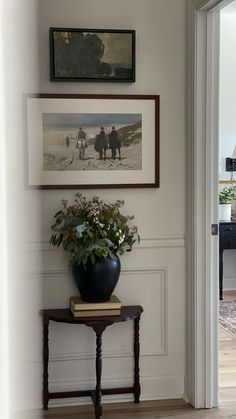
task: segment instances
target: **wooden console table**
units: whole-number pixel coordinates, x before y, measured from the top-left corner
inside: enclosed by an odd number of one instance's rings
[[[77,318],[72,315],[69,309],[56,309],[42,310],[41,314],[43,318],[43,406],[44,410],[48,409],[48,405],[49,399],[54,399],[72,397],[82,397],[91,396],[94,405],[95,415],[95,419],[100,419],[102,416],[102,406],[101,401],[102,395],[106,395],[132,393],[134,394],[134,402],[139,404],[140,392],[139,361],[140,344],[139,341],[139,323],[141,314],[144,309],[140,306],[122,306],[120,315],[110,316],[82,318]],[[96,335],[96,389],[94,390],[56,392],[49,392],[48,386],[49,380],[48,370],[49,356],[49,322],[52,321],[73,324],[81,324],[92,328]],[[107,326],[111,326],[112,324],[121,322],[134,319],[134,385],[129,387],[102,389],[101,386],[102,362],[102,335]]]
[[[219,250],[219,296],[220,300],[223,300],[223,254],[224,250],[231,249],[236,249],[236,221],[230,220],[232,221],[221,221],[220,224]]]

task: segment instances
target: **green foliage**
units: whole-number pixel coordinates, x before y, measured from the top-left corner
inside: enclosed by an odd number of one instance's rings
[[[126,251],[131,251],[134,243],[140,240],[137,227],[129,223],[135,218],[132,216],[121,215],[120,208],[124,205],[124,201],[118,200],[112,204],[104,202],[97,197],[88,200],[81,193],[75,194],[73,205],[71,205],[65,200],[62,201],[62,209],[54,215],[55,222],[51,227],[53,231],[50,241],[51,244],[58,247],[62,245],[63,249],[69,252],[71,260],[80,263],[86,264],[89,257],[94,264],[96,257],[102,257],[107,258],[108,256],[115,258],[117,253],[122,254]]]
[[[102,61],[102,58],[104,54],[105,46],[100,38],[97,34],[72,31],[65,32],[55,31],[54,34],[54,41],[57,72],[60,77],[70,76],[71,77],[90,77],[96,75],[102,75],[107,76],[111,74],[112,69],[109,64]]]
[[[236,186],[227,186],[219,190],[219,204],[227,204],[231,203],[231,201],[236,199]]]

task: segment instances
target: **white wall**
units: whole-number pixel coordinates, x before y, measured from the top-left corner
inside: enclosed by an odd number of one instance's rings
[[[184,107],[185,103],[185,0],[122,0],[118,2],[113,0],[4,0],[3,18],[5,86],[6,122],[7,179],[9,282],[9,348],[11,392],[10,396],[11,418],[20,410],[41,407],[42,372],[40,308],[67,307],[69,297],[76,292],[69,273],[67,255],[48,246],[52,217],[63,198],[70,198],[74,191],[35,191],[27,189],[27,142],[25,102],[25,95],[36,92],[160,94],[161,100],[160,135],[160,189],[132,189],[83,191],[87,195],[96,195],[111,201],[120,198],[125,200],[127,213],[134,214],[142,240],[140,245],[133,252],[122,257],[122,273],[116,292],[125,304],[142,304],[144,308],[141,325],[141,373],[142,399],[157,399],[181,397],[184,391],[185,327],[184,310],[185,292],[184,261],[185,189],[184,185],[185,149]],[[50,26],[105,28],[131,28],[136,30],[137,40],[137,55],[136,64],[137,80],[135,84],[65,83],[49,83],[49,71],[48,30]],[[94,381],[94,337],[92,331],[66,325],[54,324],[51,329],[50,364],[51,390],[65,390],[89,387]],[[106,330],[104,337],[104,366],[103,383],[107,386],[132,384],[131,324],[125,323]],[[114,396],[108,400],[129,400],[130,396]],[[78,401],[62,400],[56,404],[78,403]],[[24,412],[23,419],[32,418],[31,413]]]
[[[236,145],[236,57],[234,53],[236,42],[236,0],[228,6],[221,10],[220,22],[221,26],[220,31],[220,111],[220,147],[219,151],[220,161],[220,179],[228,180],[231,179],[231,172],[225,172],[225,157],[233,157],[233,152]],[[224,252],[224,289],[236,289],[236,257],[235,259],[236,250],[228,250]],[[234,179],[236,179],[234,171],[233,173]],[[233,209],[236,210],[235,204]]]
[[[4,96],[4,112],[5,134],[0,140],[5,143],[6,153],[6,176],[7,196],[1,196],[2,202],[7,204],[7,239],[8,267],[7,273],[9,314],[8,332],[9,336],[9,376],[9,390],[8,388],[10,417],[15,417],[19,411],[33,408],[41,404],[41,396],[38,383],[41,378],[41,366],[38,362],[41,356],[41,322],[39,316],[39,310],[42,305],[41,297],[42,295],[40,279],[36,273],[41,271],[40,253],[30,252],[31,246],[28,244],[39,240],[41,228],[41,197],[39,192],[31,190],[27,187],[27,157],[26,106],[26,94],[37,92],[39,88],[38,67],[38,2],[34,0],[3,0],[1,4],[2,18],[0,31],[3,42],[3,59],[1,63],[4,73],[4,88],[1,92]],[[24,412],[24,419],[32,418],[32,414]],[[5,388],[7,383],[3,382]]]
[[[70,295],[76,292],[68,271],[68,261],[66,255],[48,246],[52,216],[59,205],[60,198],[72,196],[72,191],[32,191],[27,188],[27,163],[25,94],[35,92],[128,93],[161,94],[161,189],[147,189],[84,192],[88,195],[97,194],[107,200],[125,199],[127,212],[135,215],[142,239],[141,245],[132,253],[122,258],[122,275],[116,292],[126,304],[141,303],[144,307],[141,329],[141,378],[143,399],[181,397],[183,393],[184,371],[184,168],[184,123],[185,1],[159,0],[144,2],[140,0],[122,0],[118,3],[105,0],[59,0],[55,1],[9,0],[4,2],[4,20],[3,31],[5,43],[4,56],[6,109],[5,114],[6,135],[5,139],[7,155],[9,287],[9,324],[10,394],[11,417],[15,417],[16,411],[41,407],[42,372],[40,308],[66,306]],[[137,32],[137,82],[133,84],[102,84],[50,83],[48,61],[48,26],[72,26],[98,28],[134,28]],[[94,337],[91,331],[63,325],[53,325],[52,330],[53,343],[50,348],[52,389],[57,390],[88,387],[94,380]],[[127,384],[132,383],[131,325],[123,324],[107,330],[104,336],[104,385]],[[24,419],[32,415],[25,412]],[[130,398],[123,396],[114,400]],[[38,4],[40,8],[40,16],[37,9]]]
[[[170,0],[122,0],[118,2],[106,0],[3,0],[3,11],[2,34],[4,38],[5,139],[7,158],[8,258],[10,390],[9,391],[10,417],[14,418],[18,411],[41,407],[42,371],[42,346],[40,308],[66,306],[70,296],[76,292],[68,270],[68,259],[64,253],[48,246],[53,215],[60,204],[60,198],[71,198],[73,191],[38,191],[27,189],[27,122],[25,94],[38,92],[161,94],[160,141],[160,189],[138,189],[83,191],[89,196],[96,194],[107,200],[124,199],[126,203],[125,210],[135,216],[142,240],[140,245],[132,253],[122,257],[122,275],[116,292],[125,304],[142,304],[144,308],[141,327],[141,371],[142,399],[181,397],[183,393],[185,348],[184,327],[185,278],[184,273],[184,227],[185,223],[184,206],[185,129],[184,124],[185,82],[185,0],[174,1]],[[88,27],[95,28],[134,28],[137,35],[137,58],[136,62],[137,82],[133,84],[115,84],[49,83],[48,42],[48,26]],[[50,369],[52,390],[85,388],[94,382],[94,337],[91,331],[64,325],[53,325],[51,332],[53,339],[50,349],[51,362]],[[103,383],[108,386],[132,384],[131,325],[126,323],[107,330],[104,336],[104,366]],[[129,396],[112,397],[116,400],[129,399]],[[24,419],[31,418],[31,413],[23,412]],[[63,400],[59,404],[70,402]]]
[[[220,163],[220,180],[231,180],[231,172],[225,172],[225,157],[232,157],[236,158],[236,87],[236,57],[234,53],[236,42],[236,2],[234,2],[222,9],[220,16],[220,26],[221,24],[220,33],[220,127],[220,146],[219,151]],[[234,179],[236,180],[235,173],[233,173]]]
[[[141,324],[141,373],[142,399],[182,398],[184,387],[185,331],[184,306],[185,278],[184,274],[185,188],[184,172],[185,162],[185,127],[184,123],[185,89],[185,0],[149,0],[145,2],[141,0],[99,0],[39,0],[39,28],[40,42],[39,46],[40,92],[49,93],[76,93],[159,94],[161,99],[160,132],[160,189],[132,189],[83,191],[88,196],[97,195],[106,200],[124,199],[126,212],[134,215],[142,240],[140,245],[133,252],[122,257],[122,273],[116,292],[124,304],[142,304],[144,308]],[[49,26],[68,27],[135,29],[137,38],[137,53],[136,64],[137,80],[135,84],[67,83],[49,83],[49,63],[48,32]],[[51,329],[50,359],[51,389],[57,391],[87,388],[94,382],[94,336],[91,330],[68,325],[54,324]],[[69,273],[67,254],[49,247],[50,227],[53,215],[59,206],[61,198],[71,198],[74,191],[66,190],[41,191],[42,209],[42,226],[40,238],[32,231],[32,249],[39,251],[43,259],[43,265],[39,277],[37,269],[32,271],[32,281],[43,289],[43,308],[67,307],[69,298],[76,290]],[[132,333],[131,324],[125,323],[106,330],[103,341],[104,359],[103,382],[105,386],[132,384]],[[66,400],[50,402],[51,406],[78,402],[78,400]],[[110,397],[109,400],[129,400],[130,396],[123,395]],[[41,386],[41,377],[37,375],[36,383]],[[41,361],[40,356],[35,362]]]

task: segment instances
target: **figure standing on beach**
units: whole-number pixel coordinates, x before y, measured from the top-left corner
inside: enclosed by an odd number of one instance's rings
[[[66,144],[66,147],[69,147],[70,145],[70,139],[68,135],[67,135],[65,140]]]
[[[99,153],[99,157],[101,161],[103,159],[105,162],[106,158],[107,142],[105,133],[104,128],[105,127],[101,127],[101,130],[100,132],[96,137],[94,149]]]
[[[116,160],[116,149],[118,149],[119,156],[119,160],[121,160],[121,154],[120,150],[121,146],[121,142],[118,136],[117,131],[116,131],[114,126],[113,125],[112,130],[109,136],[109,144],[111,151],[112,155],[112,159]]]
[[[86,135],[85,131],[83,131],[82,127],[80,127],[78,133],[78,138],[77,142],[76,147],[78,150],[79,156],[79,160],[84,160],[85,156],[85,150],[88,146],[86,139]]]

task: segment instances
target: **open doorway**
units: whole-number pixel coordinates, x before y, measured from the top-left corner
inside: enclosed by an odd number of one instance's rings
[[[186,375],[185,390],[187,399],[197,408],[210,408],[219,406],[219,362],[218,335],[219,289],[218,285],[219,281],[219,238],[218,233],[219,213],[218,209],[219,175],[219,89],[220,11],[234,0],[192,0],[189,4],[188,21],[187,92],[187,170],[186,231],[187,235],[186,252],[186,308],[187,312],[186,329]]]
[[[221,202],[219,214],[220,230],[220,235],[219,239],[220,245],[220,292],[219,315],[220,328],[219,329],[219,403],[223,404],[236,401],[236,256],[236,211],[235,200],[231,202],[231,198],[235,198],[236,182],[236,56],[235,52],[236,40],[236,0],[222,9],[220,13],[220,89],[219,112],[219,169],[220,191]]]

